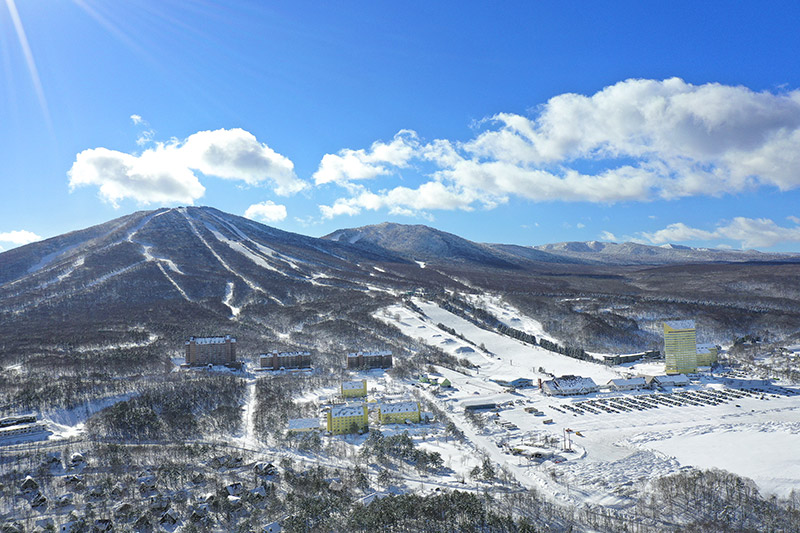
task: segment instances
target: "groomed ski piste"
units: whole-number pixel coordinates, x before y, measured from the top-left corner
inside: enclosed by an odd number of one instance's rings
[[[423,299],[413,297],[412,302],[424,315],[400,304],[383,309],[374,316],[399,328],[404,334],[481,367],[460,372],[436,366],[437,374],[449,380],[453,388],[437,388],[415,383],[426,397],[447,413],[476,449],[505,467],[521,486],[537,489],[557,501],[625,508],[633,503],[637,493],[652,479],[687,469],[722,469],[754,480],[762,493],[785,497],[800,484],[800,465],[796,460],[796,450],[800,449],[800,396],[795,388],[758,385],[758,381],[730,381],[707,375],[693,375],[689,386],[671,389],[597,393],[568,397],[546,396],[536,385],[539,380],[568,374],[589,377],[602,386],[611,379],[630,376],[631,365],[613,367],[569,358],[479,327]],[[482,301],[484,307],[516,329],[547,338],[539,323],[498,300]],[[496,377],[533,379],[534,387],[510,390],[491,380]],[[481,412],[478,427],[465,412],[465,406],[480,401],[497,404],[497,408]],[[648,363],[634,370],[663,374],[663,363]],[[432,439],[420,445],[434,449],[441,445]],[[456,331],[459,337],[442,330],[438,324]]]

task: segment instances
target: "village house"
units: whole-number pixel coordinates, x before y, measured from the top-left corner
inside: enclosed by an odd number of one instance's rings
[[[205,337],[190,337],[185,344],[185,361],[187,365],[192,366],[215,365],[234,365],[236,361],[236,339],[228,335],[223,336]]]
[[[327,413],[327,431],[334,435],[361,432],[367,429],[368,425],[368,413],[366,404],[360,403],[351,405],[337,405],[331,406]]]
[[[420,407],[418,402],[412,401],[404,401],[406,402],[384,403],[379,405],[378,411],[381,424],[390,424],[410,422],[416,423],[420,421]]]
[[[341,383],[341,396],[346,398],[367,397],[367,385],[366,380],[356,380],[354,381],[346,381]]]
[[[346,358],[347,362],[347,369],[359,369],[388,368],[392,367],[392,351],[363,352],[359,351],[354,353],[348,353]]]

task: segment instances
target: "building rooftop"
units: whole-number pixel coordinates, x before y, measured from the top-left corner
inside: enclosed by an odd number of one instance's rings
[[[274,355],[277,355],[279,357],[307,356],[311,355],[309,351],[286,352],[279,352],[275,351],[259,355],[261,357],[265,357],[270,358]]]
[[[290,430],[311,429],[320,428],[320,422],[318,418],[300,418],[298,419],[289,419],[288,424],[288,429]]]
[[[363,352],[362,351],[349,353],[348,352],[347,357],[356,357],[360,356],[367,357],[388,356],[392,355],[392,352],[387,350],[383,350],[385,351]]]
[[[596,388],[597,384],[591,378],[578,376],[568,376],[564,376],[543,382],[553,389],[565,391],[572,390],[580,390],[588,388]]]
[[[363,389],[366,385],[364,381],[360,380],[354,381],[348,381],[342,382],[342,390],[350,390]]]
[[[712,343],[701,343],[703,344],[698,344],[696,345],[696,349],[698,354],[702,354],[709,353],[712,349],[716,349],[716,345]]]
[[[415,412],[419,411],[419,404],[414,401],[404,401],[406,402],[401,402],[381,404],[380,409],[382,413],[400,413]]]
[[[619,386],[626,386],[645,385],[646,381],[644,377],[637,377],[625,379],[621,378],[617,379],[613,379],[608,382],[609,385],[614,384],[612,385]]]
[[[690,381],[685,374],[676,374],[674,375],[662,375],[654,376],[653,380],[660,384],[671,385],[679,384],[682,385],[688,385]]]
[[[357,416],[364,416],[364,404],[357,404],[355,405],[337,405],[331,407],[330,414],[332,418],[346,417]]]
[[[695,329],[695,320],[674,320],[672,321],[664,321],[664,324],[671,328],[677,330],[682,330]]]
[[[232,342],[236,342],[236,339],[228,335],[223,336],[205,337],[192,337],[185,343],[188,344],[193,341],[197,344],[222,344],[229,340]]]

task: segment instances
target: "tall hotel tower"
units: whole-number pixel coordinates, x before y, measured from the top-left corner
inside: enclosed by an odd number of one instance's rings
[[[697,352],[695,322],[691,320],[682,320],[678,321],[667,321],[663,322],[664,334],[664,350],[666,366],[666,373],[670,374],[681,373],[694,373],[697,369]]]

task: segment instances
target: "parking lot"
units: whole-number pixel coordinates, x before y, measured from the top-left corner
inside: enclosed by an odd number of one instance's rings
[[[765,400],[782,397],[799,395],[799,391],[777,386],[768,387],[733,389],[729,388],[721,389],[691,390],[675,391],[664,393],[642,394],[590,399],[557,405],[548,405],[555,411],[566,414],[571,412],[574,416],[608,414],[663,408],[674,408],[688,406],[714,406],[733,402],[747,397]]]

